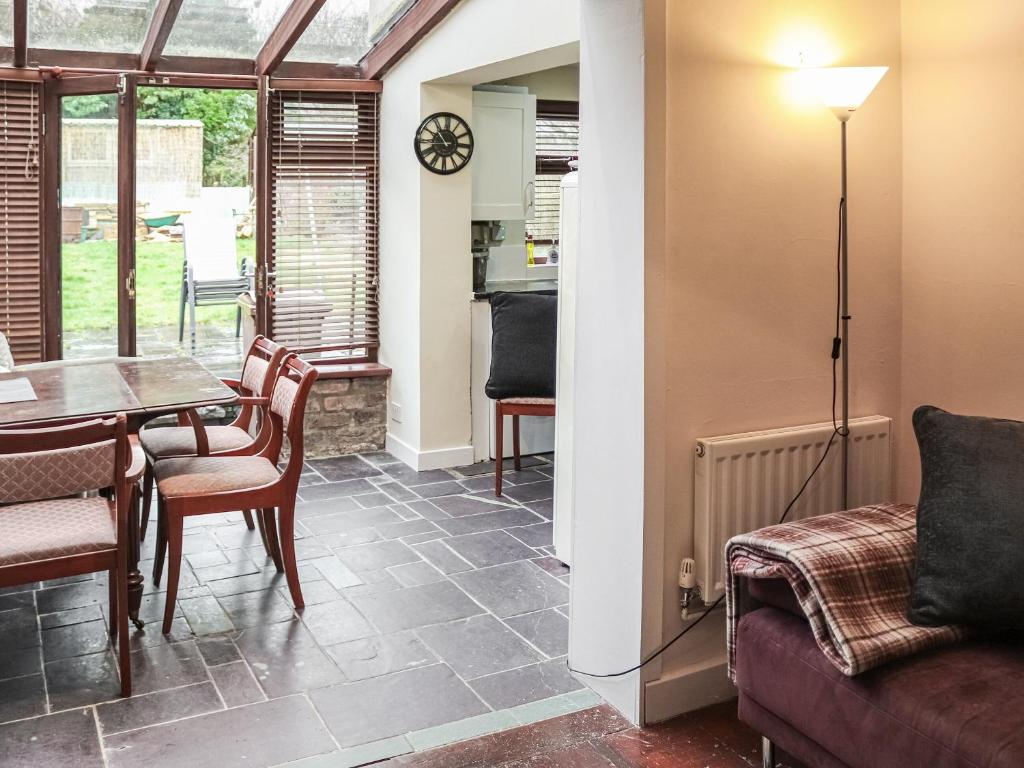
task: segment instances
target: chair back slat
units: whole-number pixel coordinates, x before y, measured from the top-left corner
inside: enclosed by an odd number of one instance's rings
[[[284,437],[288,440],[288,463],[283,473],[287,482],[297,484],[303,462],[303,438],[305,410],[309,394],[318,374],[315,367],[297,357],[296,353],[289,353],[283,360],[277,375],[273,393],[271,397],[270,414],[273,425],[273,435],[267,455],[274,463],[278,461]]]
[[[248,395],[257,396],[263,391],[270,367],[269,361],[254,354],[250,354],[245,361],[240,381],[242,387]]]

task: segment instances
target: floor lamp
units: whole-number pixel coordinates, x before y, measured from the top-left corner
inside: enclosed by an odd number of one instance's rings
[[[869,96],[889,68],[884,67],[829,67],[806,70],[813,88],[824,105],[830,108],[839,120],[841,127],[841,186],[840,209],[840,316],[841,320],[840,345],[842,379],[841,402],[841,419],[842,509],[848,509],[849,467],[849,320],[848,284],[849,266],[847,217],[848,213],[847,180],[847,123],[854,112]]]

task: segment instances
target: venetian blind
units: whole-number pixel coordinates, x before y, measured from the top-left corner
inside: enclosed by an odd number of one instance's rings
[[[0,80],[0,282],[0,331],[7,336],[15,361],[21,363],[40,361],[42,355],[41,239],[40,232],[40,89],[38,83]]]
[[[272,93],[270,116],[271,145],[270,182],[271,228],[268,275],[271,292],[270,331],[273,339],[310,357],[374,358],[378,341],[378,94],[369,92],[340,93],[276,91]]]
[[[536,125],[536,169],[534,217],[526,222],[526,232],[533,236],[535,242],[555,242],[559,233],[560,183],[562,178],[571,171],[569,161],[578,156],[579,133],[579,113],[561,104],[556,108],[546,107],[541,101],[538,105]]]

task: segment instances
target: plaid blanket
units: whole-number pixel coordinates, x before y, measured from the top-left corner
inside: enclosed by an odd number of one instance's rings
[[[733,537],[726,546],[728,567],[727,600],[729,675],[735,681],[735,639],[739,618],[753,606],[745,586],[748,579],[783,578],[790,584],[809,622],[815,638],[824,655],[845,675],[852,676],[893,660],[963,638],[964,629],[952,626],[931,628],[913,625],[906,619],[916,547],[916,509],[913,505],[883,504],[781,524]]]

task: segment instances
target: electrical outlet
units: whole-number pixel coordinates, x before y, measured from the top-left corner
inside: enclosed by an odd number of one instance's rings
[[[391,420],[397,423],[402,423],[402,405],[396,402],[391,402]]]

